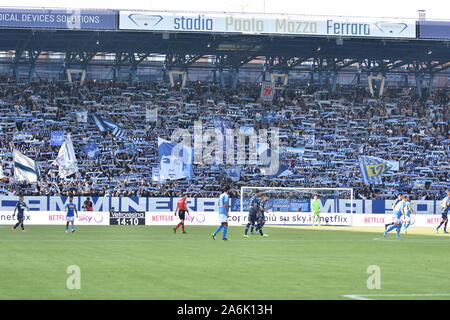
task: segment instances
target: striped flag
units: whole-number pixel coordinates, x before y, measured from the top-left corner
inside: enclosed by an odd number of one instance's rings
[[[24,155],[17,150],[13,151],[14,175],[15,179],[19,181],[26,181],[32,183],[37,182],[38,180],[39,171],[35,161]]]
[[[119,138],[123,137],[124,133],[118,126],[117,124],[112,121],[104,119],[103,119],[95,114],[93,114],[94,121],[101,132],[105,132],[106,131],[112,133],[112,135],[118,138]]]
[[[59,170],[59,174],[61,178],[65,178],[78,172],[77,162],[73,146],[72,140],[70,135],[68,135],[61,147],[58,153],[57,157],[53,163],[58,166]]]

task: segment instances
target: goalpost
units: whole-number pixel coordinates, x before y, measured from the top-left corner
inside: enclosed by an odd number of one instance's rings
[[[312,219],[311,201],[316,194],[321,203],[320,214],[321,226],[353,226],[353,214],[355,213],[354,196],[353,188],[300,188],[278,187],[241,187],[240,194],[240,213],[242,217],[248,214],[251,199],[259,190],[262,197],[267,197],[267,205],[268,213],[266,213],[267,225],[312,225]]]

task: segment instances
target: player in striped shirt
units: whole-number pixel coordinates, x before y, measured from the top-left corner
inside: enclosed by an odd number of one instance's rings
[[[220,195],[219,200],[218,206],[219,210],[219,219],[221,224],[215,231],[212,236],[213,239],[216,240],[216,236],[223,228],[223,233],[222,240],[228,240],[227,238],[228,226],[228,217],[230,206],[230,198],[229,194],[230,190],[230,187],[224,187],[224,192]]]
[[[444,224],[444,233],[447,234],[448,234],[447,229],[448,217],[448,213],[450,205],[450,189],[448,192],[447,190],[447,195],[441,202],[441,210],[442,215],[441,217],[441,221],[439,225],[436,229],[436,233],[438,233],[439,228]]]
[[[174,214],[176,216],[178,212],[178,214],[180,219],[180,223],[174,228],[173,229],[174,233],[176,233],[177,229],[181,226],[183,234],[186,234],[185,227],[184,228],[185,214],[187,213],[189,214],[187,206],[187,196],[188,195],[184,194],[181,199],[177,202],[177,206],[176,210]]]

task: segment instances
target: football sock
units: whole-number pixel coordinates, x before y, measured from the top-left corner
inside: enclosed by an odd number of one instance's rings
[[[184,223],[181,224],[182,230],[184,232],[185,232]]]
[[[220,225],[216,230],[214,233],[214,235],[218,234],[220,231],[224,226],[222,225]]]
[[[258,224],[257,227],[257,232],[258,230],[261,236],[263,235],[262,228],[261,224]]]
[[[247,235],[248,233],[248,231],[251,225],[249,222],[246,226],[245,231],[245,233],[243,234]]]
[[[223,235],[222,239],[225,239],[227,235],[228,227],[229,226],[225,226],[224,225],[223,230],[224,228]]]
[[[404,226],[404,230],[406,230],[410,225],[410,223],[406,223]]]
[[[442,221],[437,228],[438,229],[441,227],[444,222],[445,221]]]
[[[16,224],[14,227],[15,230],[19,225],[20,223],[19,222],[17,223]]]
[[[21,229],[24,230],[24,224],[23,223],[19,224],[21,225]]]
[[[391,232],[389,231],[393,231],[392,230],[397,228],[397,225],[393,225],[389,227],[386,231],[386,233]]]
[[[176,230],[180,227],[181,223],[181,221],[175,228]]]

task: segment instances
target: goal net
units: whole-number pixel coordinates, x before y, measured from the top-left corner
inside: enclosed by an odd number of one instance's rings
[[[279,225],[313,225],[313,219],[317,226],[320,222],[320,226],[351,226],[353,221],[353,214],[355,210],[353,194],[353,189],[349,188],[296,188],[274,187],[241,187],[240,194],[240,212],[241,216],[245,216],[249,211],[252,199],[258,192],[259,198],[265,201],[266,214],[266,224]],[[314,218],[312,202],[316,196],[319,201],[313,206],[319,211],[318,217]]]

